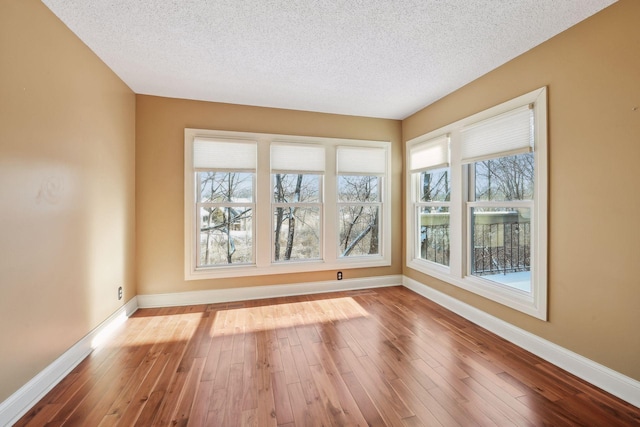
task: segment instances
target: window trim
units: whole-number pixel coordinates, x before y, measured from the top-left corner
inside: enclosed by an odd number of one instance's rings
[[[405,172],[406,218],[406,267],[410,268],[499,303],[542,320],[547,320],[547,261],[548,239],[547,234],[548,188],[547,119],[547,88],[543,87],[530,92],[405,142],[405,159],[408,166],[410,152],[412,147],[446,133],[450,135],[451,200],[450,205],[450,266],[446,268],[416,256],[417,222],[414,206],[416,201],[414,180],[412,171],[407,168]],[[534,179],[535,184],[531,224],[532,245],[531,252],[531,293],[521,291],[469,274],[469,250],[468,240],[470,224],[468,209],[468,172],[461,157],[461,131],[464,127],[504,113],[527,104],[533,104],[534,115],[535,165]]]
[[[184,137],[184,280],[216,279],[221,278],[293,273],[358,268],[391,266],[391,249],[392,235],[390,194],[392,182],[391,173],[391,143],[387,141],[344,139],[274,134],[209,130],[203,129],[185,128]],[[196,268],[195,225],[197,221],[195,207],[196,198],[195,179],[193,164],[193,142],[195,138],[212,138],[219,140],[238,142],[255,142],[257,146],[257,164],[255,182],[254,244],[254,264],[229,265],[200,268]],[[298,260],[287,262],[272,263],[273,242],[270,152],[272,144],[320,144],[326,149],[324,182],[322,183],[323,197],[323,206],[321,230],[323,234],[320,260]],[[382,202],[380,244],[380,254],[375,256],[338,258],[337,253],[337,233],[333,233],[338,223],[337,180],[336,161],[338,146],[355,147],[373,147],[382,148],[386,151],[385,171],[382,181]]]

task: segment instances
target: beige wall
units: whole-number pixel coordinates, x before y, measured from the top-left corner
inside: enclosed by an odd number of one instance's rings
[[[614,5],[403,121],[403,139],[407,140],[539,87],[548,85],[549,150],[549,322],[545,323],[426,276],[410,269],[403,271],[406,275],[564,347],[640,381],[640,262],[640,190],[640,31],[640,0],[621,0]]]
[[[57,358],[135,294],[134,239],[135,95],[38,0],[1,0],[0,10],[0,349],[0,403]],[[125,287],[125,299],[117,300],[117,286]]]
[[[171,293],[198,290],[310,282],[336,279],[335,271],[310,272],[299,274],[258,276],[212,280],[184,281],[184,155],[184,128],[191,128],[328,137],[392,141],[392,216],[393,220],[392,266],[370,269],[344,270],[344,278],[351,278],[398,274],[402,272],[401,247],[401,172],[402,164],[401,121],[335,115],[172,99],[138,95],[136,105],[136,137],[137,281],[139,294]]]

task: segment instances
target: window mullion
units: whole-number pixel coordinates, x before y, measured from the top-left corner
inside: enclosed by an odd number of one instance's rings
[[[468,207],[497,208],[512,208],[531,207],[535,204],[533,200],[508,200],[506,201],[471,201],[466,203]]]
[[[339,238],[336,231],[338,229],[339,217],[337,182],[338,178],[337,169],[337,147],[328,145],[325,160],[326,171],[323,184],[323,191],[324,213],[322,225],[323,236],[322,243],[322,256],[326,263],[335,263],[338,258],[338,242]]]
[[[202,229],[202,217],[201,213],[202,203],[196,203],[195,218],[196,227],[192,232],[194,236],[195,248],[195,266],[199,265],[199,260],[201,260],[202,250],[200,241],[201,237],[200,234],[201,234],[200,230]]]
[[[271,231],[272,227],[273,215],[271,204],[272,193],[271,195],[272,186],[270,170],[270,146],[268,140],[261,139],[258,144],[258,154],[256,179],[255,186],[256,218],[254,224],[256,237],[254,242],[255,254],[255,263],[257,267],[262,268],[268,267],[271,263],[271,249],[273,246],[273,235]]]
[[[450,260],[449,265],[450,273],[453,277],[462,278],[464,275],[466,252],[464,249],[466,244],[465,238],[466,234],[464,207],[468,191],[467,168],[460,163],[460,142],[461,136],[459,130],[450,132],[451,174],[450,221],[451,226],[449,238],[450,246]]]
[[[322,208],[322,203],[314,202],[315,203],[295,202],[291,203],[283,202],[273,202],[272,204],[273,208]]]

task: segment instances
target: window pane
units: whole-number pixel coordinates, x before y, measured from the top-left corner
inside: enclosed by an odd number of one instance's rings
[[[338,251],[340,257],[371,255],[379,255],[379,206],[342,206],[339,210],[340,219],[339,228],[339,239],[340,239]]]
[[[208,266],[224,264],[245,263],[251,263],[253,258],[252,251],[252,217],[253,211],[251,207],[217,207],[213,208],[200,208],[201,217],[200,240],[200,253],[199,266]]]
[[[277,207],[274,211],[274,261],[303,260],[320,258],[320,207],[305,208],[299,207]]]
[[[284,203],[295,203],[299,202],[308,203],[315,203],[320,202],[320,185],[321,175],[299,174],[273,174],[273,196],[275,202]]]
[[[475,201],[481,201],[533,200],[534,182],[534,153],[527,153],[514,156],[504,157],[475,163]]]
[[[418,212],[420,227],[420,258],[447,266],[449,265],[450,246],[449,239],[450,225],[449,208],[445,207],[419,207]]]
[[[450,194],[451,190],[450,185],[449,168],[421,172],[419,175],[419,180],[420,201],[424,202],[439,201],[450,201]]]
[[[338,200],[341,202],[376,202],[380,200],[379,191],[379,177],[375,176],[348,176],[340,175],[338,178]]]
[[[531,208],[472,208],[472,234],[473,244],[472,253],[471,274],[518,289],[528,292],[531,292],[530,262],[531,250],[531,238],[530,229]]]
[[[253,173],[244,173],[236,172],[232,173],[222,172],[197,172],[200,192],[199,201],[203,203],[213,203],[236,202],[244,203],[253,202]]]

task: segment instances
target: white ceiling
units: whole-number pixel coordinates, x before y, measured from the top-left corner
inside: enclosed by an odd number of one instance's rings
[[[179,98],[385,118],[402,119],[612,4],[615,0],[183,0],[42,0],[46,5],[76,34],[136,93]]]

